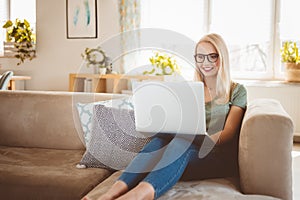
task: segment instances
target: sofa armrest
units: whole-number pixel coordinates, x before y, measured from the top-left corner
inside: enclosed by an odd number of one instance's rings
[[[285,111],[278,101],[271,99],[257,99],[250,102],[244,117],[243,123],[241,129],[239,144],[239,159],[240,181],[241,188],[244,193],[251,194],[262,194],[276,197],[287,200],[292,199],[292,159],[291,154],[293,142],[293,123],[289,115]]]

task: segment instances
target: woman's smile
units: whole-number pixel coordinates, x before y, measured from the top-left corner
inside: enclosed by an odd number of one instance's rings
[[[209,73],[208,72],[212,71],[215,67],[216,66],[202,66],[202,68],[205,72]]]

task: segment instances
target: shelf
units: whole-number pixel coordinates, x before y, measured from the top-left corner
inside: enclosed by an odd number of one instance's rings
[[[139,81],[144,80],[163,80],[163,76],[157,76],[139,75],[135,75],[113,74],[107,74],[103,75],[97,74],[78,74],[73,73],[69,74],[69,91],[74,92],[83,92],[84,90],[85,85],[85,81],[91,81],[91,86],[90,91],[92,92],[103,93],[107,93],[107,81],[110,80],[112,81],[112,93],[121,93],[122,90],[126,90],[128,89],[127,84],[128,86],[127,81],[131,80],[135,80]]]

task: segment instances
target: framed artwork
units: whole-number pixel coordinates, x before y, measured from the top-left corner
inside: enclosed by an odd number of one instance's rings
[[[70,39],[80,39],[97,38],[97,0],[66,0],[66,10],[67,16],[66,14],[67,22],[67,38]]]

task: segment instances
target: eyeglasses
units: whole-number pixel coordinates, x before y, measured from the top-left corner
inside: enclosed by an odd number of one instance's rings
[[[203,63],[205,59],[206,56],[207,58],[207,60],[212,63],[214,63],[218,60],[219,54],[215,53],[211,53],[206,55],[204,54],[198,54],[194,55],[195,61],[198,63]]]

